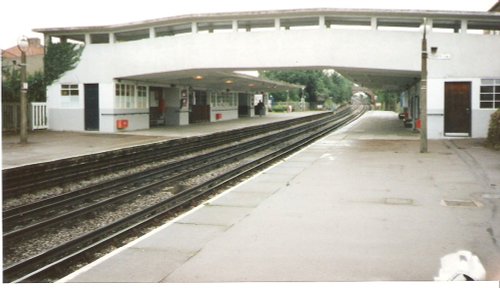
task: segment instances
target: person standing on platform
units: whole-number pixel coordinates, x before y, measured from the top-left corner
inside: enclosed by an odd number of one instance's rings
[[[262,100],[260,100],[257,105],[257,109],[258,113],[261,117],[264,115],[264,110],[265,108],[263,103]]]

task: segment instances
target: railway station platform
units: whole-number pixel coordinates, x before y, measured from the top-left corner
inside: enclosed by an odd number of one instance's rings
[[[132,242],[63,278],[60,282],[157,282],[184,283],[305,281],[310,282],[357,281],[432,281],[439,271],[441,257],[459,250],[467,250],[477,255],[485,268],[489,280],[500,280],[500,215],[498,211],[500,200],[500,152],[486,149],[478,139],[464,139],[429,141],[429,153],[419,153],[419,136],[403,128],[394,112],[370,111],[356,121],[314,143],[277,164]]]
[[[308,112],[278,113],[269,113],[264,117],[243,118],[213,123],[199,123],[186,126],[172,127],[166,126],[143,130],[110,134],[106,134],[95,132],[61,132],[41,130],[28,133],[28,144],[19,144],[19,135],[2,135],[2,168],[10,168],[30,164],[101,152],[173,139],[194,136],[200,136],[218,132],[291,119],[310,115],[318,112],[310,111]]]

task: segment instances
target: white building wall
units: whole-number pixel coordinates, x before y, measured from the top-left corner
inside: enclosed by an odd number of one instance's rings
[[[79,84],[79,91],[81,91],[80,96],[61,96],[61,84],[57,83],[47,87],[47,102],[48,112],[50,116],[48,119],[48,128],[57,131],[84,131],[84,120],[83,97],[83,84]]]
[[[428,107],[428,138],[433,139],[444,138],[444,104],[445,82],[471,82],[471,138],[485,138],[487,134],[490,115],[497,109],[479,109],[481,79],[500,79],[500,39],[493,35],[431,33],[428,42],[429,52],[432,46],[438,48],[436,55],[429,54],[428,67],[429,74],[427,95]]]
[[[247,33],[242,32],[205,34],[189,34],[170,37],[149,38],[135,41],[107,44],[91,44],[86,46],[82,54],[81,61],[76,69],[67,73],[61,81],[66,81],[66,78],[78,78],[80,83],[106,82],[110,79],[135,75],[190,69],[217,68],[225,69],[240,68],[332,67],[340,67],[400,70],[405,71],[419,71],[421,65],[415,60],[420,58],[420,34],[394,31],[379,31],[319,29],[315,30],[295,30],[263,31]],[[303,53],[306,51],[315,53]]]
[[[68,72],[61,78],[60,83],[100,83],[100,105],[103,113],[117,113],[113,110],[114,92],[112,87],[115,79],[130,76],[191,69],[221,68],[225,69],[308,68],[339,68],[380,70],[419,73],[422,31],[400,31],[318,29],[301,30],[275,30],[248,32],[204,33],[191,33],[170,37],[159,37],[119,43],[86,45],[77,69]],[[485,137],[487,129],[485,121],[495,109],[479,109],[479,96],[480,78],[500,79],[500,41],[498,35],[484,35],[428,32],[428,47],[438,47],[436,55],[429,55],[428,68],[428,90],[429,138],[443,138],[444,83],[448,81],[472,81],[472,137]],[[78,105],[67,103],[67,99],[58,99],[56,89],[51,86],[48,91],[51,95],[49,100],[50,120],[50,129],[61,130],[83,130],[83,98],[78,99]],[[223,112],[223,119],[237,119],[237,109],[218,109],[214,107],[211,112],[211,121],[215,121],[215,114]],[[187,109],[180,109],[177,118],[167,120],[170,125],[187,125],[189,120]],[[101,131],[114,132],[117,117],[111,119],[101,116]],[[148,124],[145,116],[133,117],[140,122],[132,126],[146,128]],[[179,94],[169,90],[167,99],[174,102],[179,100]],[[63,121],[73,112],[77,119]]]

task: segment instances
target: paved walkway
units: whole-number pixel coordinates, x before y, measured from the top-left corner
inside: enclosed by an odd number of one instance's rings
[[[404,129],[394,113],[377,111],[368,113],[352,125],[326,137],[269,169],[141,238],[113,252],[62,280],[70,282],[232,282],[261,281],[348,281],[401,280],[432,280],[438,273],[441,257],[461,249],[469,250],[478,255],[486,269],[488,279],[500,280],[500,216],[497,211],[500,200],[500,152],[486,149],[478,140],[429,141],[429,153],[420,154],[418,137]]]

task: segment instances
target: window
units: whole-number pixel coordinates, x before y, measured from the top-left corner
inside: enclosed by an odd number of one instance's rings
[[[214,107],[234,107],[238,105],[236,101],[235,93],[231,92],[212,92],[211,95],[211,105]]]
[[[90,35],[90,39],[92,44],[98,44],[109,43],[110,41],[109,37],[109,33],[102,33],[98,34],[92,34]]]
[[[147,108],[148,106],[147,87],[145,86],[137,86],[137,108]]]
[[[489,109],[500,108],[500,79],[481,79],[480,96],[480,108],[485,109]]]
[[[115,107],[118,108],[135,108],[135,85],[127,84],[119,84],[118,82],[115,86]]]
[[[61,96],[77,96],[79,95],[79,91],[78,84],[62,84],[61,87]]]
[[[119,32],[115,33],[115,41],[118,42],[122,42],[133,41],[137,40],[146,39],[150,37],[150,33],[149,29],[141,29],[139,30],[129,31]]]

